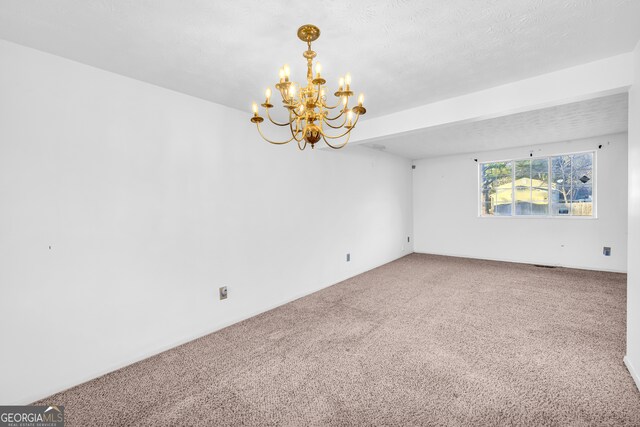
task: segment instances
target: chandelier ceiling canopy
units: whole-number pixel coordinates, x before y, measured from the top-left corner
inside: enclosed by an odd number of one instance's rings
[[[315,62],[315,76],[313,61],[317,54],[311,48],[311,43],[320,37],[320,29],[313,25],[303,25],[297,32],[298,38],[307,44],[307,49],[302,55],[307,61],[306,87],[290,80],[290,68],[286,64],[279,70],[279,81],[275,86],[276,91],[280,93],[282,103],[288,117],[286,121],[280,122],[272,119],[270,111],[274,106],[271,102],[272,90],[267,88],[265,94],[265,102],[260,105],[265,109],[267,119],[274,125],[288,129],[288,137],[281,141],[274,141],[265,136],[260,126],[265,120],[260,114],[258,105],[254,102],[251,122],[255,123],[262,138],[271,143],[281,145],[296,140],[299,150],[304,150],[308,144],[313,148],[321,139],[330,147],[336,149],[343,148],[348,143],[350,136],[360,117],[366,113],[363,94],[359,94],[356,106],[349,107],[350,100],[354,93],[351,88],[351,77],[349,73],[339,79],[338,89],[333,95],[337,98],[335,105],[327,105],[326,81],[321,74],[322,68],[320,63]]]

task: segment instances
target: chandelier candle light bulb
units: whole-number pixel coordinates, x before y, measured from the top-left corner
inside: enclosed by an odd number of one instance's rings
[[[363,105],[364,98],[363,93],[359,95],[357,105],[349,109],[349,99],[353,94],[350,88],[352,76],[348,73],[339,79],[339,86],[335,95],[338,99],[336,104],[332,106],[327,104],[325,97],[326,93],[326,81],[321,75],[323,69],[319,62],[315,62],[315,79],[314,75],[314,60],[317,55],[311,48],[311,42],[317,40],[320,35],[320,29],[313,25],[304,25],[297,30],[298,38],[307,44],[307,50],[302,53],[307,63],[306,86],[303,82],[298,89],[298,83],[290,81],[291,71],[289,65],[285,64],[279,71],[279,81],[275,86],[282,98],[282,102],[288,117],[284,122],[275,121],[270,114],[270,109],[274,107],[270,102],[272,92],[268,87],[265,93],[266,102],[260,105],[266,110],[269,122],[285,129],[289,135],[283,140],[271,140],[265,136],[260,126],[264,119],[259,113],[259,106],[254,102],[252,106],[253,116],[250,121],[255,124],[261,137],[270,143],[279,145],[288,143],[295,140],[300,150],[304,150],[308,144],[313,148],[321,139],[330,147],[336,149],[342,148],[347,145],[353,129],[357,124],[360,116],[365,114],[366,110]],[[330,117],[330,111],[336,109],[335,117]]]
[[[264,119],[258,115],[258,106],[254,101],[252,104],[253,117],[251,118],[251,122],[254,123],[258,124],[262,122]]]

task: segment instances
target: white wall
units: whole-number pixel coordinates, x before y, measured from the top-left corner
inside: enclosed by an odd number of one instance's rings
[[[627,315],[627,354],[625,358],[625,362],[637,385],[640,389],[640,41],[634,52],[634,83],[629,92],[629,165],[628,232],[628,254]]]
[[[301,153],[294,146],[276,147],[261,141],[249,119],[250,115],[43,53],[0,41],[0,378],[0,404],[27,403],[342,280],[412,252],[406,236],[411,235],[411,162],[366,148],[352,147],[339,151],[309,150]],[[218,286],[229,286],[229,300],[217,301]],[[345,263],[345,253],[351,252],[352,262]]]
[[[612,271],[626,271],[627,194],[627,134],[618,134],[589,139],[473,154],[426,159],[415,162],[414,179],[414,220],[415,250],[419,252],[468,257]],[[478,218],[478,164],[473,159],[484,161],[526,158],[532,149],[535,156],[542,156],[596,149],[597,220],[596,219],[546,218]],[[602,246],[612,246],[612,254],[609,258],[602,255]],[[599,144],[603,145],[602,150],[597,150]]]

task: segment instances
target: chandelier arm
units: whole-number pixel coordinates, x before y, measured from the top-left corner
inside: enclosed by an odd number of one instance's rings
[[[302,135],[300,139],[299,140],[296,136],[296,132],[297,133],[298,128],[297,126],[295,131],[293,128],[293,120],[290,124],[290,127],[291,133],[293,137],[298,143],[299,146],[300,141],[302,141],[304,139]]]
[[[287,126],[291,124],[291,120],[289,123],[279,123],[273,120],[270,115],[269,108],[266,108],[267,116],[270,122],[278,126]]]
[[[323,117],[323,122],[333,129],[339,129],[343,127],[346,122],[347,116],[345,115],[343,120],[341,124],[337,126],[335,126],[330,123],[326,117]],[[339,116],[338,117],[339,119]]]
[[[262,138],[266,141],[272,144],[279,145],[283,145],[288,143],[294,139],[293,135],[292,138],[286,141],[278,142],[280,141],[273,141],[267,138],[263,133],[260,127],[260,123],[256,123],[258,130]]]
[[[314,104],[318,104],[319,99],[320,100],[321,89],[321,85],[319,82],[317,85],[317,91],[316,98]]]
[[[325,137],[323,133],[322,137],[324,141],[330,148],[335,149],[340,149],[347,145],[348,141],[349,142],[351,134],[350,131],[347,133],[347,137],[343,144],[333,146]]]
[[[293,84],[292,82],[290,85],[285,88],[280,87],[279,91],[281,95],[283,102],[287,103],[294,99],[294,98],[289,95],[289,89]]]
[[[293,137],[293,141],[294,140],[299,143],[300,142],[304,140],[304,139],[303,135],[299,140],[295,135],[295,134],[292,133]]]
[[[306,117],[306,109],[305,111],[305,115],[300,114],[297,112],[298,108],[293,108],[295,109],[291,110],[296,117],[301,118]]]
[[[332,106],[325,105],[327,104],[323,102],[324,107],[330,110],[332,110],[338,107],[339,105],[340,107],[341,101],[339,101],[336,105]]]
[[[285,103],[287,100],[287,95],[286,95],[284,90],[281,86],[278,90],[279,90],[282,99]]]
[[[298,149],[301,151],[302,151],[306,148],[307,144],[306,140],[297,140]],[[299,144],[303,141],[304,141],[304,143],[303,145]]]
[[[340,113],[340,114],[332,118],[326,117],[326,119],[332,121],[336,120],[341,117],[343,116],[346,111],[346,108],[343,108]]]
[[[351,132],[356,125],[360,116],[358,113],[354,122],[352,126],[346,131],[340,135],[336,136],[334,136],[326,135],[321,129],[321,132],[324,138],[325,137],[331,139],[338,139],[343,137]]]

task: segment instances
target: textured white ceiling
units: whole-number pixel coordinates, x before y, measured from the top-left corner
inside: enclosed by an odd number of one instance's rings
[[[604,97],[490,119],[428,128],[411,133],[396,135],[362,144],[367,147],[382,150],[408,158],[415,159],[465,153],[474,153],[491,150],[578,139],[627,131],[628,127],[628,93]]]
[[[369,117],[384,114],[629,51],[640,38],[640,1],[635,0],[324,0],[309,2],[245,0],[226,1],[192,0],[1,0],[0,5],[0,38],[15,42],[138,79],[247,111],[252,100],[260,98],[266,86],[275,82],[279,65],[290,63],[296,78],[304,77],[303,44],[296,37],[296,28],[305,23],[314,23],[322,29],[322,36],[314,45],[331,84],[346,71],[352,72],[355,89],[366,93]]]

